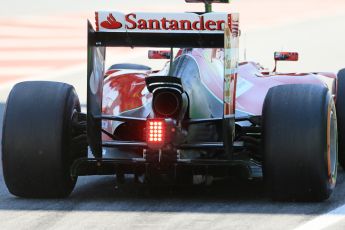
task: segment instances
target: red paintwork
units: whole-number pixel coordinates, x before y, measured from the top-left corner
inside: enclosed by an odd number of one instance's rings
[[[104,81],[103,94],[103,100],[102,113],[112,115],[118,115],[123,112],[137,108],[143,106],[144,103],[151,100],[151,94],[145,93],[146,87],[145,82],[145,78],[149,72],[142,71],[139,74],[138,71],[122,70],[109,70],[107,76]],[[110,121],[103,121],[102,127],[109,132],[113,132],[116,122]],[[108,136],[102,133],[102,140],[112,140]]]
[[[325,83],[317,77],[322,77],[321,75],[307,74],[282,74],[262,75],[259,67],[254,63],[248,63],[239,67],[239,78],[243,78],[253,84],[251,88],[237,98],[237,109],[250,113],[250,114],[261,115],[262,111],[263,102],[267,93],[270,88],[278,85],[291,84],[315,84],[324,85]]]
[[[104,82],[103,103],[103,112],[107,114],[113,114],[115,109],[119,113],[139,107],[143,105],[143,97],[150,98],[150,95],[146,95],[142,93],[145,87],[145,77],[148,76],[144,73],[135,73],[135,71],[129,72],[127,70],[125,74],[121,74],[121,71],[117,71],[109,76]],[[114,92],[117,95],[114,98]]]
[[[236,93],[236,109],[254,115],[261,115],[263,103],[266,95],[270,88],[278,85],[291,84],[311,84],[324,85],[328,86],[332,93],[335,94],[336,89],[335,85],[336,75],[331,73],[262,73],[263,69],[260,65],[253,62],[242,62],[238,68],[237,88],[232,92]],[[120,71],[111,73],[105,80],[103,102],[103,112],[109,114],[118,115],[118,113],[140,107],[151,100],[151,95],[146,91],[144,78],[153,72],[150,71],[126,70],[126,72]],[[184,54],[179,53],[179,55],[188,55],[194,58],[199,67],[201,80],[208,90],[221,101],[223,100],[223,71],[219,71],[223,69],[223,54],[221,49],[194,49]]]
[[[278,61],[298,61],[299,57],[299,54],[296,52],[275,52],[274,57],[275,60]]]
[[[149,50],[148,54],[148,58],[151,59],[170,59],[171,52],[166,50]]]

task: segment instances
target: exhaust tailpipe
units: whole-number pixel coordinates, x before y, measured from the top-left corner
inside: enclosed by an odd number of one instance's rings
[[[179,113],[181,109],[182,95],[180,92],[172,88],[161,88],[163,89],[158,89],[153,93],[153,97],[152,106],[155,113],[157,115],[160,117],[176,117]]]
[[[188,106],[188,98],[182,87],[181,81],[179,78],[167,76],[153,76],[146,78],[146,84],[149,91],[153,94],[152,107],[155,117],[168,118],[183,119],[186,113]]]

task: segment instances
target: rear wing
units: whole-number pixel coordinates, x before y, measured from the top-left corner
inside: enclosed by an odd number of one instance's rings
[[[102,46],[111,46],[116,47],[120,46],[133,47],[156,47],[203,48],[220,48],[224,47],[224,29],[228,23],[229,14],[223,13],[207,13],[200,15],[193,13],[135,13],[125,14],[117,12],[96,12],[96,31],[93,36],[95,41]]]
[[[224,48],[225,55],[224,98],[224,120],[226,121],[224,135],[232,139],[234,129],[235,99],[235,87],[237,74],[238,58],[238,43],[239,35],[238,20],[239,14],[215,13],[207,13],[203,14],[189,13],[135,13],[125,14],[117,12],[100,11],[95,13],[96,25],[96,29],[88,22],[88,92],[87,100],[88,112],[88,137],[91,149],[95,156],[101,157],[102,153],[101,132],[101,120],[96,118],[102,116],[102,105],[103,83],[105,56],[105,47],[162,47],[191,48]]]

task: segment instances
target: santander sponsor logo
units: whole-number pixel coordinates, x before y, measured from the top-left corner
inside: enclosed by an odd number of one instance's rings
[[[156,16],[155,18],[147,15],[143,17],[138,16],[136,13],[132,13],[124,15],[124,19],[125,25],[122,25],[119,21],[116,20],[112,13],[110,13],[106,20],[100,23],[101,27],[110,30],[120,29],[124,29],[124,28],[128,31],[177,31],[206,31],[223,31],[225,24],[225,20],[219,19],[214,19],[203,15],[191,16],[187,14],[185,18],[183,14],[177,14],[176,18],[172,19],[172,16],[168,17],[161,16],[161,17]]]
[[[160,19],[151,19],[147,20],[143,19],[137,19],[137,16],[134,12],[125,16],[126,23],[126,29],[131,29],[152,30],[207,30],[212,31],[219,30],[223,30],[225,21],[221,20],[213,21],[215,20],[209,20],[205,21],[203,15],[199,16],[199,20],[193,21],[188,19],[174,20],[175,19],[169,20],[164,17]]]
[[[116,21],[116,20],[112,13],[110,13],[109,16],[108,16],[106,21],[101,22],[101,26],[107,29],[118,29],[122,27],[122,24],[120,22]]]

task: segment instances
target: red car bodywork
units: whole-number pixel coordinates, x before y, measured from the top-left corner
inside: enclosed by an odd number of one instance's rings
[[[270,88],[278,85],[291,84],[310,84],[323,85],[327,86],[333,95],[336,95],[336,75],[331,73],[272,73],[265,71],[258,63],[252,62],[243,62],[239,64],[236,91],[236,112],[253,115],[261,115],[264,100],[267,93]],[[145,85],[145,77],[152,75],[167,74],[166,68],[160,72],[153,71],[127,70],[109,70],[104,81],[103,102],[103,113],[111,115],[116,115],[145,106],[151,102],[152,98]],[[223,78],[224,74],[223,49],[194,49],[183,54],[179,51],[179,55],[187,55],[195,61],[198,67],[200,76],[200,80],[208,91],[221,102],[223,101]],[[107,121],[110,123],[102,125],[110,131],[113,131],[114,125],[110,125],[112,121]],[[175,60],[181,57],[177,56]]]

